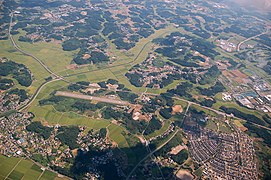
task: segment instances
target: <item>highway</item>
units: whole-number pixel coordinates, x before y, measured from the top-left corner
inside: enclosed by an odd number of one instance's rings
[[[66,76],[63,77],[58,75],[55,73],[39,59],[35,56],[21,49],[20,48],[16,43],[11,34],[12,25],[13,13],[11,13],[11,17],[9,29],[9,37],[11,41],[14,48],[23,54],[31,57],[39,63],[48,73],[52,75],[53,79],[50,81],[45,82],[39,87],[31,98],[28,103],[19,108],[19,112],[25,110],[28,106],[32,104],[43,87],[52,82],[60,80],[64,81],[70,84],[74,84],[64,79],[66,78],[64,77],[69,77],[77,75],[86,73],[99,71],[112,68],[130,64],[131,63],[135,62],[146,47],[151,41],[146,43],[141,49],[140,51],[135,58],[128,62],[100,69],[87,71],[73,74]],[[92,96],[81,95],[73,93],[66,92],[62,92],[58,91],[56,95],[61,96],[76,98],[82,99],[99,101],[109,103],[124,105],[130,105],[130,103],[123,101],[115,100],[107,98],[96,97]],[[168,143],[179,131],[179,129],[174,132],[174,133],[168,140],[144,157],[133,169],[129,174],[126,179],[130,179],[131,176],[140,164],[150,157]],[[188,103],[188,108],[191,105],[195,105],[214,112],[221,115],[225,116],[229,116],[227,114],[215,109],[208,107],[202,106],[194,102],[189,101],[178,97],[173,97],[173,99],[175,99],[183,101]],[[239,51],[242,44],[246,42],[263,34],[265,34],[268,32],[265,32],[258,35],[249,38],[239,43],[237,49]],[[250,124],[252,124],[265,129],[270,130],[271,130],[270,128],[253,123]],[[139,94],[144,94],[156,96],[159,96],[159,94],[156,94],[144,92],[145,93],[136,93]],[[236,117],[232,116],[230,116],[239,119],[241,119]],[[186,113],[188,111],[187,107]],[[123,90],[118,90],[121,91]]]

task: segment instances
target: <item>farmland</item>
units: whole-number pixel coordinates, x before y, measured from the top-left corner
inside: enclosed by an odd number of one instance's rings
[[[221,174],[226,180],[236,175],[236,179],[241,178],[241,173],[232,173],[234,168],[242,169],[247,179],[265,178],[271,174],[265,170],[270,167],[269,162],[263,161],[258,171],[254,165],[254,160],[240,156],[240,162],[225,163],[224,159],[231,155],[227,148],[251,154],[262,154],[261,149],[253,147],[253,140],[270,150],[270,138],[271,110],[268,98],[271,92],[269,73],[270,63],[267,62],[270,52],[268,15],[256,15],[237,5],[212,0],[202,1],[168,1],[164,0],[144,1],[106,1],[102,0],[58,1],[7,0],[0,3],[2,9],[0,25],[0,61],[9,73],[1,75],[1,117],[0,150],[4,156],[0,156],[0,179],[59,179],[55,173],[42,169],[31,161],[22,158],[21,152],[42,165],[73,179],[89,179],[93,178],[112,179],[159,179],[174,179],[179,172],[195,178],[217,178]],[[240,147],[226,140],[235,136],[246,139]],[[23,86],[20,82],[24,76],[29,78],[28,86]],[[184,147],[181,151],[175,154],[170,153],[178,146]],[[249,165],[252,173],[247,173],[245,164]],[[245,146],[251,150],[242,150]],[[203,163],[207,158],[209,164]],[[219,142],[225,137],[225,142]],[[264,156],[270,156],[266,151]],[[255,137],[251,140],[248,135]],[[222,146],[226,147],[225,153]],[[188,139],[183,142],[184,137]]]
[[[0,179],[26,179],[32,180],[41,179],[45,180],[52,179],[53,179],[58,176],[54,173],[47,170],[44,171],[38,166],[29,160],[26,160],[22,158],[9,158],[1,155],[0,158],[1,162],[0,163],[1,172],[0,173]]]

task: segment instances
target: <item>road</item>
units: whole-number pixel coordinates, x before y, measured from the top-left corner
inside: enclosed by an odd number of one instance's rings
[[[28,103],[19,108],[19,112],[25,109],[30,105],[31,105],[36,98],[39,93],[40,93],[41,89],[49,83],[55,81],[62,80],[70,84],[73,84],[65,79],[65,77],[69,77],[74,76],[81,74],[92,72],[100,71],[106,69],[127,65],[136,61],[139,57],[148,44],[152,42],[147,42],[141,49],[135,58],[130,61],[117,65],[95,70],[91,70],[83,72],[73,74],[69,75],[63,77],[58,75],[55,73],[39,59],[35,56],[21,49],[20,48],[16,43],[11,34],[12,25],[13,13],[11,13],[11,17],[9,29],[9,37],[11,41],[14,48],[23,54],[31,57],[39,63],[48,73],[52,75],[53,79],[50,81],[43,83],[36,91]],[[130,103],[123,101],[116,100],[105,98],[96,97],[76,94],[67,92],[57,92],[57,95],[62,96],[77,98],[81,99],[92,100],[109,103],[124,105],[130,105]],[[135,166],[126,179],[130,179],[131,176],[140,164],[150,157],[168,143],[179,131],[180,130],[176,130],[172,136],[165,142],[147,155]],[[181,98],[175,97],[172,98],[176,99],[181,100],[188,103],[188,107],[190,107],[190,105],[196,105],[208,110],[209,110],[221,115],[226,116],[227,114],[212,108],[208,107],[202,106],[194,102],[189,101]],[[267,33],[268,31],[249,38],[243,41],[238,44],[237,49],[239,51],[242,44],[250,40]],[[268,130],[271,130],[271,128],[270,128],[253,123],[249,123]],[[157,96],[160,94],[146,93],[146,92],[142,94],[147,94]],[[32,161],[37,164],[39,163],[37,163],[29,158]],[[244,120],[236,117],[235,118],[242,120]]]
[[[246,39],[238,44],[237,46],[237,50],[239,53],[241,45],[246,42],[260,36],[268,33],[269,31],[268,29],[267,31],[260,34],[254,36]]]
[[[127,65],[131,65],[130,64],[135,62],[139,57],[148,44],[149,44],[153,41],[148,41],[150,42],[145,43],[142,47],[140,51],[138,52],[137,56],[133,59],[124,63],[122,63],[117,65],[109,66],[104,68],[93,70],[89,70],[77,73],[66,75],[62,77],[70,77],[79,75],[92,72],[95,72],[108,69],[119,67]],[[159,36],[164,36],[162,35],[169,33],[167,32],[166,32],[161,35]]]
[[[33,103],[36,98],[40,92],[43,87],[52,82],[54,82],[59,80],[61,79],[53,79],[53,80],[45,82],[40,86],[38,88],[36,91],[27,103],[23,105],[17,109],[20,113],[21,112],[24,110]]]
[[[139,165],[150,157],[156,152],[166,145],[168,142],[172,140],[179,131],[179,129],[177,129],[171,137],[165,142],[154,150],[152,151],[148,154],[140,161],[138,163],[132,170],[127,177],[126,180],[130,180],[131,175],[132,175]]]
[[[50,70],[48,66],[47,66],[39,59],[33,55],[29,53],[24,51],[25,50],[20,49],[19,46],[18,46],[13,38],[13,36],[11,34],[12,25],[13,17],[13,13],[11,13],[10,23],[9,28],[9,37],[11,41],[14,48],[23,54],[27,56],[29,56],[36,60],[49,74],[53,75],[53,77],[60,79],[64,78],[56,74],[52,71]]]
[[[120,64],[112,66],[99,69],[86,71],[65,76],[61,76],[56,74],[52,71],[50,70],[48,66],[47,66],[39,59],[33,55],[21,49],[20,48],[16,43],[11,34],[13,17],[13,13],[11,13],[10,23],[9,28],[9,38],[11,41],[14,48],[25,55],[29,56],[36,60],[39,64],[41,64],[44,69],[50,74],[53,76],[53,80],[49,81],[46,84],[53,81],[55,79],[61,80],[70,84],[75,84],[65,79],[67,77],[75,76],[78,75],[86,73],[101,71],[107,69],[109,69],[122,66],[124,65],[128,65],[131,63],[135,62],[139,57],[148,44],[152,42],[150,41],[148,42],[143,45],[141,49],[138,53],[136,57],[130,61]],[[35,92],[32,97],[35,97],[30,99],[32,100],[30,101],[26,104],[25,104],[21,107],[18,109],[26,109],[35,99],[42,88],[45,84],[42,84]],[[162,35],[169,33],[167,32],[164,33],[159,36],[164,36]]]
[[[187,103],[188,103],[189,106],[192,105],[200,106],[201,107],[208,110],[215,112],[217,114],[225,116],[228,114],[225,113],[220,111],[209,107],[203,106],[199,104],[185,99],[177,97],[171,97],[174,99],[183,101]]]
[[[45,70],[51,74],[55,79],[62,80],[70,84],[74,84],[65,79],[65,77],[68,77],[77,75],[89,72],[94,72],[102,70],[120,66],[127,65],[136,61],[145,48],[151,41],[147,42],[141,49],[140,51],[134,59],[126,63],[121,64],[104,68],[100,69],[77,73],[71,75],[65,76],[60,76],[56,74],[47,67],[43,62],[33,55],[24,51],[21,49],[19,47],[16,43],[11,34],[13,15],[13,13],[11,13],[11,16],[9,30],[9,37],[15,49],[24,54],[31,57],[37,61],[43,66]],[[54,80],[54,79],[50,81],[49,81],[44,84],[43,84],[38,88],[29,102],[18,109],[24,109],[30,105],[35,99],[42,88],[43,87]],[[190,104],[196,105],[212,111],[216,113],[221,115],[226,116],[227,114],[212,108],[202,106],[198,104],[181,98],[175,97],[173,98],[184,101]],[[242,43],[243,45],[243,43],[259,36],[268,32],[268,30],[265,32],[260,34],[249,38],[239,43],[238,45],[239,49]],[[259,125],[254,123],[250,123],[256,125],[259,127],[267,129],[267,130],[271,130],[271,129],[264,126]],[[157,96],[160,94],[147,93],[143,93],[146,94],[151,95]],[[161,35],[161,36],[167,33],[167,32]],[[235,118],[240,119],[240,118],[235,117]],[[138,93],[141,94],[143,94],[142,93]]]
[[[126,179],[129,180],[131,176],[140,164],[150,157],[156,152],[166,145],[166,144],[172,140],[179,131],[179,129],[177,129],[171,137],[165,142],[154,150],[152,151],[141,160],[132,170],[129,174]],[[189,102],[186,109],[183,119],[183,123],[185,119],[188,111],[190,107],[191,103],[192,102]],[[143,134],[142,134],[145,141],[146,143],[146,140]],[[149,146],[148,147],[149,149]]]
[[[92,100],[102,102],[113,104],[124,105],[132,105],[129,102],[125,101],[117,100],[104,97],[98,97],[92,96],[76,93],[67,92],[63,91],[57,91],[55,95],[57,96],[61,96],[74,98],[79,99],[90,100],[90,101]]]

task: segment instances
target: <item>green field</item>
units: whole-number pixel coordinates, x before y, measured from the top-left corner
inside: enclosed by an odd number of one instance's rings
[[[27,180],[36,180],[40,178],[40,179],[47,180],[51,180],[55,179],[56,175],[56,174],[47,170],[43,172],[43,170],[38,166],[29,160],[28,160],[21,158],[8,157],[0,155],[0,180],[8,179],[17,180],[22,180],[20,179]]]
[[[150,134],[145,137],[147,140],[153,137],[155,137],[162,134],[167,130],[169,126],[172,121],[171,120],[167,120],[167,122],[166,120],[163,126],[163,127],[158,130],[157,130]]]
[[[78,52],[76,51],[63,51],[62,48],[61,44],[54,43],[50,42],[37,42],[32,44],[32,43],[18,41],[18,39],[21,34],[19,34],[15,36],[14,35],[14,39],[21,49],[35,56],[39,59],[45,64],[54,72],[58,74],[58,72],[62,71],[71,63],[73,56]],[[32,61],[36,61],[33,58]]]
[[[0,58],[5,57],[13,61],[26,65],[34,75],[34,80],[32,86],[31,86],[28,88],[23,87],[16,84],[16,87],[27,89],[28,89],[30,93],[34,93],[37,88],[45,81],[44,78],[49,76],[49,73],[43,69],[43,68],[40,64],[30,57],[24,55],[14,49],[10,41],[8,40],[4,41],[0,41],[0,54],[1,54]]]
[[[157,30],[154,34],[147,38],[144,38],[138,42],[136,46],[127,52],[122,52],[118,50],[111,44],[110,51],[114,52],[118,59],[110,65],[99,65],[104,69],[98,69],[97,66],[92,65],[74,70],[69,70],[66,68],[70,63],[75,52],[76,51],[70,52],[63,51],[60,44],[48,43],[44,42],[31,44],[32,43],[19,42],[18,39],[19,35],[15,36],[15,40],[22,49],[32,54],[38,58],[49,67],[52,71],[64,75],[89,71],[84,73],[69,77],[66,79],[72,82],[83,81],[97,82],[106,80],[112,78],[117,80],[128,88],[135,92],[144,92],[147,88],[137,88],[131,85],[127,78],[126,79],[125,74],[132,66],[145,60],[152,47],[151,41],[156,38],[163,36],[177,30],[170,26],[165,29]],[[124,128],[113,124],[109,120],[91,118],[72,112],[59,112],[54,109],[53,106],[39,106],[38,101],[49,96],[54,90],[67,86],[67,83],[60,81],[56,81],[48,84],[41,90],[36,99],[31,105],[28,110],[36,115],[35,120],[45,122],[53,125],[57,124],[64,125],[77,125],[86,126],[90,129],[100,129],[108,126],[110,138],[114,141],[117,142],[120,147],[127,147],[128,145],[127,141],[122,133],[126,133]],[[19,62],[24,63],[33,73],[36,79],[31,88],[33,92],[43,81],[43,79],[49,75],[35,60],[16,52],[9,41],[2,41],[3,49],[4,52],[11,52],[5,56]],[[158,90],[148,89],[147,92],[156,93],[166,92],[166,88],[163,90]],[[175,81],[172,86],[167,87],[171,88],[179,82]],[[92,70],[98,70],[93,73]],[[133,62],[129,64],[124,63]],[[20,59],[26,59],[23,61]]]

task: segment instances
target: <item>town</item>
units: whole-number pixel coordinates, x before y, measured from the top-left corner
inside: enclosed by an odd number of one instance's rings
[[[239,129],[234,126],[229,124],[234,132],[232,133],[218,133],[212,130],[207,129],[199,126],[192,127],[190,126],[186,126],[185,130],[187,133],[190,144],[189,148],[191,156],[196,162],[203,166],[203,178],[218,179],[258,179],[257,166],[255,159],[255,150],[253,144],[253,140],[247,135]]]

